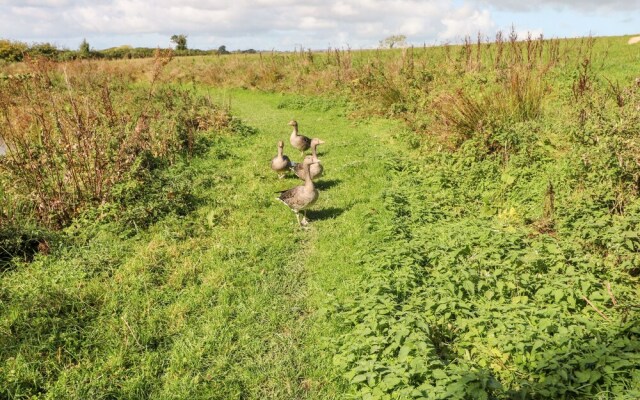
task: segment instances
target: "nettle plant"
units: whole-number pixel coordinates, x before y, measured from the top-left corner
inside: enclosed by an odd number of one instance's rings
[[[462,162],[443,163],[436,157],[423,166],[397,166],[395,172],[404,183],[385,192],[385,210],[392,218],[373,218],[370,227],[385,238],[361,249],[361,264],[368,273],[354,300],[334,309],[348,331],[336,340],[337,351],[334,361],[360,397],[371,399],[415,399],[614,398],[639,396],[640,376],[635,367],[640,361],[637,292],[639,235],[638,202],[627,208],[626,216],[613,215],[587,199],[579,208],[563,200],[554,205],[553,217],[558,229],[547,234],[521,223],[518,219],[483,212],[477,198],[458,195],[478,190],[478,179],[467,179],[479,170],[491,171],[490,164],[502,169],[500,158],[484,159],[471,167]],[[491,186],[489,173],[483,190],[504,191],[503,181]],[[464,153],[448,157],[462,158]]]

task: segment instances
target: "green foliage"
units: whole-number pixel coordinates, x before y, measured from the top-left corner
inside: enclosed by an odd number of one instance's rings
[[[134,47],[126,45],[100,50],[91,49],[89,44],[84,38],[77,50],[70,50],[59,48],[52,44],[48,43],[37,43],[29,44],[21,42],[0,39],[0,60],[12,63],[23,61],[25,55],[34,58],[43,57],[51,60],[62,61],[69,61],[77,59],[124,59],[153,58],[157,48]],[[205,55],[218,54],[218,50],[211,50],[189,49],[186,46],[186,36],[180,35],[178,36],[184,36],[184,47],[180,47],[176,46],[176,56],[200,56]],[[248,50],[249,53],[255,53],[255,50]]]
[[[196,196],[193,189],[195,179],[193,170],[186,160],[182,160],[169,167],[165,161],[155,158],[147,152],[140,155],[130,170],[123,176],[122,181],[113,186],[110,201],[85,211],[75,219],[73,225],[65,230],[67,234],[81,240],[89,240],[101,226],[95,223],[99,222],[108,225],[123,238],[129,237],[147,228],[170,215],[181,217],[186,216],[198,206],[200,200]]]
[[[49,43],[36,43],[29,46],[25,53],[32,57],[36,58],[39,57],[43,57],[50,58],[54,59],[58,57],[61,52],[57,47]]]
[[[607,208],[588,201],[579,205],[569,199],[560,199],[554,208],[558,235],[535,232],[536,224],[525,225],[542,207],[543,199],[537,198],[538,208],[529,218],[520,214],[537,201],[523,196],[539,187],[542,195],[543,182],[536,175],[548,168],[560,174],[553,164],[547,165],[544,157],[533,158],[525,153],[511,159],[513,165],[505,170],[499,157],[469,162],[464,152],[454,155],[429,157],[424,166],[395,167],[396,185],[384,192],[385,212],[372,221],[371,229],[385,235],[367,246],[361,254],[361,265],[367,272],[354,300],[336,308],[348,330],[337,342],[340,349],[334,360],[362,398],[591,398],[605,392],[617,397],[640,395],[635,365],[640,362],[638,340],[637,267],[638,229],[637,200],[623,217],[612,216]],[[555,180],[562,181],[571,177],[556,175]],[[519,164],[519,156],[533,165]],[[599,188],[588,191],[595,196]]]
[[[23,225],[19,226],[14,223],[10,224],[6,223],[0,226],[0,272],[15,266],[14,260],[19,260],[23,262],[31,261],[38,252],[48,253],[50,248],[56,239],[56,235],[52,232],[34,227],[30,226],[25,226],[23,220]]]
[[[128,46],[121,46],[102,50],[98,51],[101,57],[107,59],[127,59],[148,58],[153,57],[154,53],[157,50],[154,48],[144,48]]]
[[[27,49],[28,46],[25,43],[6,40],[4,39],[0,39],[0,60],[11,62],[22,61],[24,53]]]

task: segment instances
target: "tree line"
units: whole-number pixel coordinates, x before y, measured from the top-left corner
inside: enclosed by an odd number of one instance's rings
[[[7,62],[17,62],[21,61],[26,57],[44,57],[60,61],[65,61],[77,59],[128,59],[153,57],[156,48],[142,47],[134,47],[126,45],[100,50],[93,49],[85,38],[83,39],[77,50],[73,50],[60,48],[50,43],[38,43],[28,44],[24,42],[5,39],[0,39],[0,60]],[[175,44],[175,56],[213,55],[219,55],[230,54],[225,45],[221,45],[217,50],[211,50],[189,49],[187,46],[187,36],[182,34],[171,36],[170,41]],[[256,53],[257,51],[253,49],[236,51],[242,53]]]

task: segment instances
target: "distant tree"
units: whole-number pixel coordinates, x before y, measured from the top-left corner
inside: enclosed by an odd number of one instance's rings
[[[380,47],[383,48],[387,48],[391,49],[395,46],[397,47],[401,47],[406,46],[406,38],[408,38],[404,35],[392,35],[380,41]]]
[[[90,46],[86,39],[87,38],[84,38],[80,45],[78,50],[80,57],[84,58],[88,58],[90,55],[91,49],[90,51]]]
[[[228,52],[225,45],[220,45],[217,51],[218,54],[229,54],[229,50]]]
[[[183,34],[179,34],[181,35],[172,35],[170,41],[176,44],[175,50],[187,50],[187,36]]]

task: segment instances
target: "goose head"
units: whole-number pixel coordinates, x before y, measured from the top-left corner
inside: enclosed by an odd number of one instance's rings
[[[297,127],[298,123],[296,122],[298,121],[292,120],[287,124],[291,126]]]

